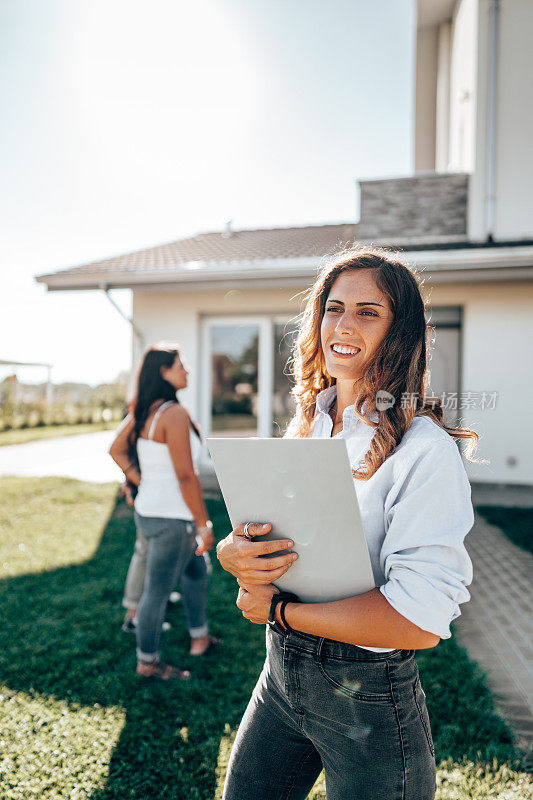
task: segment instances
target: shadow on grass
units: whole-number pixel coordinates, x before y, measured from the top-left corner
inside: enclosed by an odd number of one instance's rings
[[[0,639],[0,681],[12,690],[49,695],[72,706],[114,706],[125,710],[125,722],[112,755],[105,787],[85,794],[95,800],[163,798],[167,800],[206,800],[215,796],[217,763],[221,742],[239,722],[264,659],[264,628],[244,622],[235,605],[236,590],[233,578],[222,571],[215,559],[210,588],[209,616],[212,631],[225,639],[221,647],[205,660],[188,657],[188,639],[179,607],[171,611],[172,631],[163,635],[163,657],[195,671],[190,683],[147,683],[135,678],[134,638],[120,632],[122,590],[135,536],[133,521],[124,503],[120,500],[104,528],[98,549],[89,561],[60,569],[3,580],[0,585],[0,612],[2,620]],[[478,669],[452,639],[418,655],[418,660],[433,729],[437,758],[460,760],[465,756],[477,762],[512,761],[515,757],[510,730],[494,711],[492,697]],[[222,502],[207,502],[219,538],[231,528]]]
[[[194,671],[191,682],[155,683],[135,677],[135,638],[120,631],[122,590],[135,536],[133,520],[123,501],[119,501],[105,527],[96,554],[87,562],[41,573],[6,579],[0,582],[0,682],[12,690],[50,695],[73,706],[118,706],[126,711],[126,721],[111,759],[106,787],[90,795],[97,800],[140,798],[213,798],[219,746],[227,724],[236,727],[264,660],[264,629],[244,625],[234,602],[236,594],[232,578],[216,566],[211,580],[209,610],[211,631],[224,637],[224,643],[204,660],[188,656],[189,641],[179,606],[171,611],[172,630],[163,635],[162,656]],[[210,513],[219,536],[230,529],[222,503],[210,503]]]

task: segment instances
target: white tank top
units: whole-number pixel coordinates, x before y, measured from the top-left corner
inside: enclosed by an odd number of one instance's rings
[[[141,475],[141,481],[138,492],[134,502],[135,509],[140,516],[152,517],[175,518],[190,520],[195,519],[183,498],[169,452],[167,444],[154,441],[153,437],[158,419],[163,410],[173,404],[173,400],[162,404],[158,409],[150,426],[147,439],[137,438],[137,451]],[[191,427],[189,433],[189,438],[194,469],[198,474],[198,462],[201,449],[201,445],[197,435]]]

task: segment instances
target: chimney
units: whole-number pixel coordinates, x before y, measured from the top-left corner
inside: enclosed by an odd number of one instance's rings
[[[231,219],[226,222],[225,230],[222,233],[222,237],[225,238],[229,238],[233,235],[232,226],[233,219]]]

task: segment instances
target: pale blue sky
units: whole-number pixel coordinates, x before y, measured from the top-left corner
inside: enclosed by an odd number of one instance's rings
[[[2,186],[0,224],[0,358],[54,363],[54,380],[106,381],[129,365],[130,329],[100,292],[49,293],[33,281],[33,275],[223,227],[231,217],[234,227],[259,227],[354,220],[356,211],[355,178],[407,174],[412,170],[413,64],[415,24],[413,0],[154,0],[149,3],[131,0],[0,0],[0,180]],[[20,371],[22,380],[40,380],[44,373]],[[125,309],[130,305],[128,291],[116,294]]]

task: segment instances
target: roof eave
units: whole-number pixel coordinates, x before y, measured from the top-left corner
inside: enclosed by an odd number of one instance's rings
[[[206,289],[238,284],[258,288],[271,285],[275,281],[279,285],[298,285],[307,280],[314,278],[324,258],[300,258],[259,260],[236,262],[192,262],[180,265],[174,270],[166,268],[158,270],[105,272],[91,274],[60,272],[36,277],[37,281],[46,285],[49,291],[116,289],[121,288],[139,289],[175,286],[185,289]],[[455,281],[459,282],[495,280],[529,280],[533,278],[533,245],[511,247],[402,251],[401,258],[417,267],[422,275],[434,283]]]
[[[306,258],[289,258],[235,262],[191,262],[177,266],[174,270],[166,268],[161,270],[153,269],[135,272],[124,271],[95,273],[91,274],[61,272],[37,276],[36,281],[45,284],[49,291],[68,290],[84,290],[123,288],[137,288],[147,285],[151,286],[172,284],[201,286],[206,288],[212,283],[234,281],[257,282],[267,278],[272,280],[314,277],[322,262],[322,257]]]

